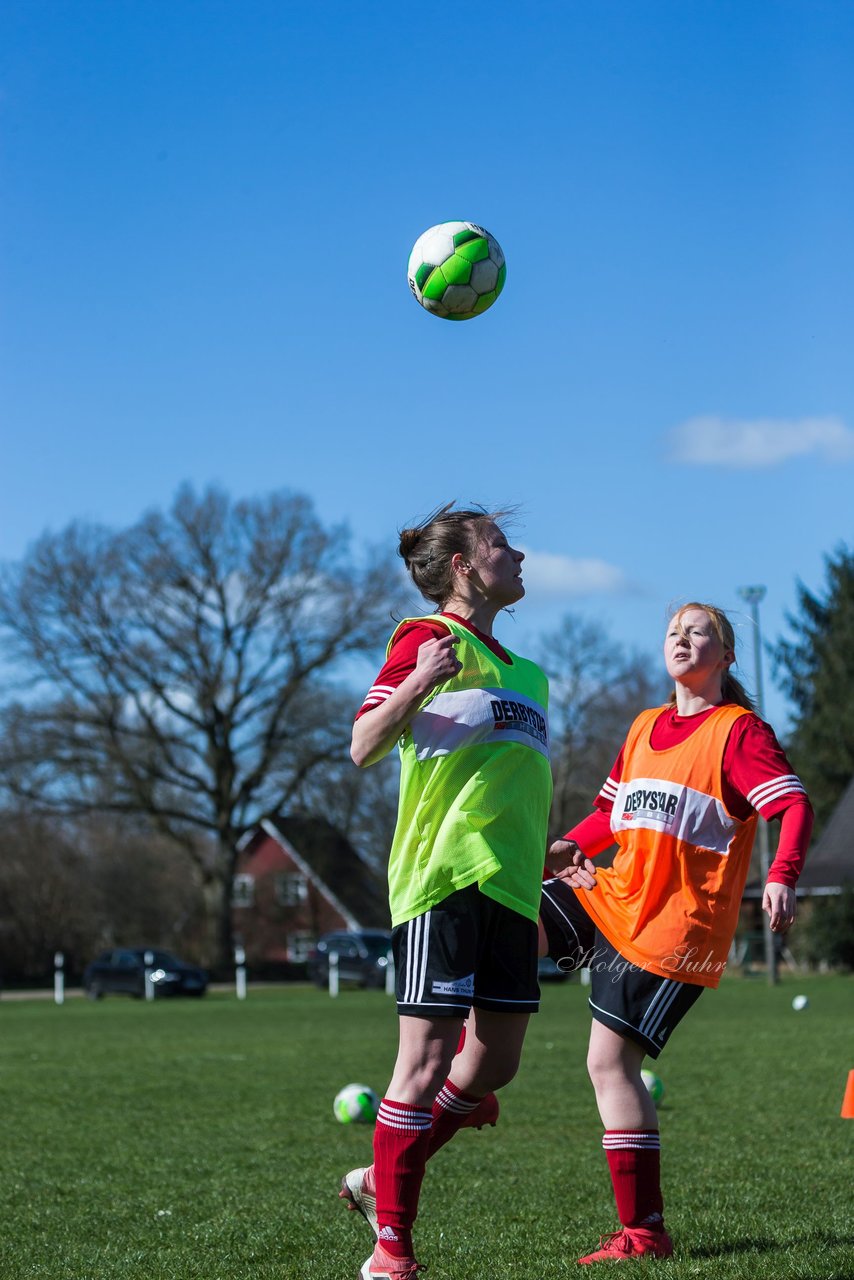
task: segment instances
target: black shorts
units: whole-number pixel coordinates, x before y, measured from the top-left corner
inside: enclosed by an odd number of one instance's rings
[[[657,1058],[672,1032],[703,991],[703,987],[654,974],[625,959],[602,934],[580,904],[575,892],[562,879],[544,881],[540,914],[548,941],[548,955],[564,970],[589,967],[591,974],[591,991],[589,1003],[593,1017],[619,1034],[639,1044],[651,1058]]]
[[[540,1007],[537,975],[538,925],[483,894],[475,884],[452,893],[433,908],[392,930],[398,1012],[405,1015],[466,1016],[471,1006],[500,1013],[533,1013]]]

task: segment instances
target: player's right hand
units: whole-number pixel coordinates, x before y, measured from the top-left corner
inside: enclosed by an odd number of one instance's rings
[[[431,690],[455,676],[463,668],[455,652],[455,647],[459,642],[459,637],[449,634],[427,640],[419,647],[416,661],[415,672],[424,683],[426,690]]]
[[[548,865],[555,877],[563,880],[572,888],[593,889],[596,884],[596,868],[594,863],[584,855],[579,846],[574,841],[558,840],[549,847]]]

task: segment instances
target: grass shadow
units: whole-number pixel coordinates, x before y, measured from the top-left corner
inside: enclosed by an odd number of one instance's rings
[[[780,1252],[781,1244],[779,1240],[762,1237],[744,1237],[715,1246],[695,1248],[680,1252],[680,1256],[686,1259],[716,1258],[736,1254]],[[854,1235],[840,1235],[824,1236],[818,1242],[814,1235],[801,1235],[787,1241],[785,1247],[820,1243],[823,1248],[854,1246]]]

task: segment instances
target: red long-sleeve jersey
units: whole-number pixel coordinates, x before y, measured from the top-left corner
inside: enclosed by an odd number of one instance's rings
[[[744,820],[755,810],[767,821],[779,816],[781,824],[777,850],[768,877],[769,881],[794,887],[803,867],[813,823],[813,811],[803,785],[792,768],[770,725],[752,713],[737,719],[728,739],[723,761],[723,795],[727,807],[734,817]],[[622,775],[623,753],[622,748],[594,803],[594,812],[568,832],[565,838],[574,840],[586,855],[591,857],[613,844],[610,822],[611,807]],[[664,750],[685,741],[712,712],[712,708],[693,716],[679,716],[675,706],[663,709],[653,728],[650,740],[653,749]]]

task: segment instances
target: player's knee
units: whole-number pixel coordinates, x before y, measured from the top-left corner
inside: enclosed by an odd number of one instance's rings
[[[503,1070],[488,1068],[478,1072],[477,1076],[466,1084],[464,1091],[474,1096],[481,1097],[501,1089],[513,1079],[516,1074],[516,1070]]]
[[[453,1058],[454,1040],[438,1037],[425,1043],[414,1044],[402,1043],[395,1067],[392,1083],[397,1092],[393,1095],[401,1100],[424,1099],[434,1099],[446,1078]]]
[[[445,1080],[447,1073],[446,1069],[432,1061],[421,1061],[397,1066],[388,1090],[388,1097],[418,1105],[428,1105],[436,1096]]]
[[[484,1095],[502,1088],[517,1075],[522,1051],[514,1051],[505,1045],[497,1052],[493,1049],[471,1057],[465,1062],[454,1063],[456,1070],[452,1070],[452,1078],[460,1077],[459,1083],[464,1090],[475,1095]],[[464,1076],[466,1083],[461,1083]]]
[[[478,1084],[478,1092],[486,1093],[498,1090],[510,1083],[517,1074],[519,1063],[518,1058],[515,1061],[495,1064],[481,1074]]]
[[[587,1069],[590,1080],[597,1091],[606,1087],[613,1079],[621,1074],[622,1067],[618,1058],[605,1047],[592,1045],[587,1056]]]

